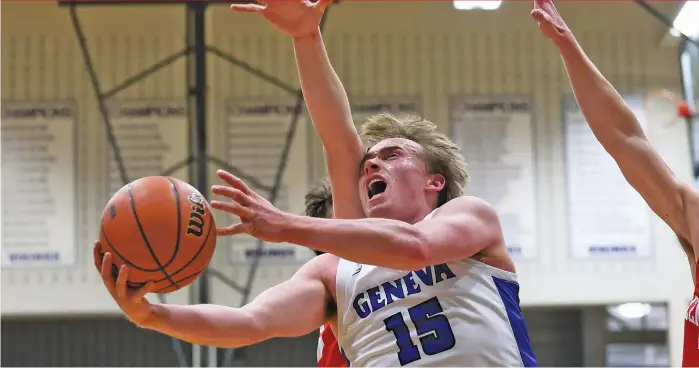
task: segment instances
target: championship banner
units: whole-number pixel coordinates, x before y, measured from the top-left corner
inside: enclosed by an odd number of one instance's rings
[[[470,179],[465,194],[481,198],[493,205],[499,216],[507,247],[514,259],[530,259],[537,256],[537,248],[535,171],[535,132],[533,127],[532,104],[528,96],[514,95],[468,95],[452,97],[450,112],[452,139],[459,145],[468,164]]]
[[[247,185],[269,200],[270,194],[283,154],[283,150],[296,107],[296,100],[292,98],[273,98],[269,99],[236,99],[227,105],[226,152],[228,163],[253,180],[243,179]],[[293,144],[275,204],[280,210],[298,213],[303,206],[304,196],[308,188],[306,167],[307,157],[303,126],[310,125],[303,108]],[[261,251],[257,251],[258,240],[245,234],[226,238],[230,247],[230,261],[234,264],[248,264],[256,258],[261,257],[261,264],[298,264],[306,261],[314,255],[310,250],[292,244],[274,243],[266,243]]]
[[[181,100],[161,101],[117,101],[109,105],[109,112],[115,138],[118,145],[129,181],[144,177],[161,175],[165,171],[188,157],[190,152],[188,138],[188,116],[186,102]],[[108,150],[107,159],[107,195],[105,201],[124,185],[121,179],[118,166],[111,145],[105,141],[104,148]],[[187,165],[169,176],[187,181]]]
[[[77,111],[73,103],[45,103],[41,102],[3,103],[1,128],[2,144],[2,268],[39,268],[71,266],[77,262],[77,181],[78,169],[77,146]]]
[[[627,260],[651,255],[651,224],[650,209],[643,199],[627,182],[616,163],[597,140],[588,125],[573,96],[569,95],[563,99],[564,122],[568,223],[569,242],[572,256],[577,259],[597,259],[610,258]],[[646,122],[643,95],[625,95],[625,100],[644,127]]]
[[[389,113],[399,118],[403,118],[410,116],[420,115],[421,108],[417,96],[385,96],[376,98],[356,98],[351,101],[353,119],[357,128],[358,132],[361,132],[361,125],[371,116],[381,113]]]

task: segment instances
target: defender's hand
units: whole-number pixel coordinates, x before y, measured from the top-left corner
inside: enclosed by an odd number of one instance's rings
[[[219,201],[215,200],[210,202],[211,206],[216,209],[230,213],[239,217],[242,222],[217,229],[217,235],[221,236],[241,234],[249,234],[261,240],[272,242],[284,242],[280,226],[286,219],[287,214],[281,211],[260,195],[252,190],[239,178],[223,170],[218,170],[216,175],[230,186],[212,185],[212,193],[229,198],[233,201]]]
[[[533,19],[536,20],[542,33],[557,44],[560,42],[573,40],[573,36],[570,30],[563,20],[553,4],[552,0],[534,0],[534,8],[530,13]]]
[[[100,242],[96,240],[93,252],[95,266],[100,273],[104,283],[109,292],[128,319],[138,326],[144,326],[152,313],[151,305],[144,296],[151,291],[153,284],[151,283],[137,290],[127,288],[127,282],[129,271],[129,267],[123,264],[118,273],[118,277],[114,280],[113,269],[112,254],[108,252],[102,255]]]
[[[258,13],[262,15],[276,27],[281,31],[290,36],[295,38],[307,36],[317,32],[324,10],[333,0],[319,0],[315,2],[307,0],[262,0],[255,4],[234,4],[230,6],[233,11]]]

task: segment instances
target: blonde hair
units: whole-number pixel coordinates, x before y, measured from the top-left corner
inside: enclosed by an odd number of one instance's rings
[[[437,127],[434,123],[419,117],[409,117],[401,119],[387,113],[381,113],[368,118],[361,128],[361,136],[368,149],[382,140],[393,138],[403,138],[416,142],[423,148],[425,157],[427,171],[432,174],[442,174],[445,179],[445,185],[438,198],[438,207],[452,199],[462,195],[468,181],[467,164],[458,146],[445,135],[437,131]]]

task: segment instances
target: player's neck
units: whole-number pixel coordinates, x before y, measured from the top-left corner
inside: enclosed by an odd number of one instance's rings
[[[390,217],[395,220],[403,221],[410,224],[415,224],[425,219],[426,216],[430,214],[433,210],[426,206],[420,206],[409,213],[403,212],[394,216]]]

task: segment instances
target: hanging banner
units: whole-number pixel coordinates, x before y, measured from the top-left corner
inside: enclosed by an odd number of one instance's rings
[[[452,97],[450,110],[452,139],[458,144],[467,161],[470,178],[465,194],[481,198],[493,205],[499,217],[508,249],[514,259],[529,259],[537,256],[535,168],[535,153],[534,149],[535,133],[533,128],[532,105],[529,96],[509,95],[485,95],[481,96],[468,95]]]
[[[353,118],[358,131],[361,132],[361,125],[371,116],[381,113],[389,113],[399,118],[404,118],[410,116],[420,115],[420,105],[416,96],[384,96],[378,97],[353,98],[351,102]]]
[[[39,268],[74,265],[77,260],[77,149],[77,113],[74,103],[54,103],[29,102],[25,103],[3,103],[1,132],[2,142],[2,268]]]
[[[626,181],[616,163],[596,139],[588,125],[573,96],[568,95],[563,100],[565,145],[568,220],[569,242],[573,258],[581,259],[596,259],[612,257],[627,260],[651,255],[651,224],[650,209],[643,199]],[[625,100],[644,127],[646,121],[643,95],[625,95]]]
[[[305,193],[308,189],[307,174],[307,148],[305,142],[305,126],[310,124],[303,108],[291,148],[287,159],[282,156],[288,132],[296,110],[296,99],[275,98],[271,99],[237,99],[228,104],[227,114],[226,151],[228,163],[250,179],[242,178],[250,188],[271,201],[271,193],[280,164],[285,158],[287,162],[275,203],[280,210],[298,213],[302,212]],[[237,235],[233,237],[225,237],[231,246],[230,259],[233,264],[248,264],[257,257],[261,257],[262,264],[300,264],[311,258],[313,253],[306,248],[290,244],[276,243],[265,243],[263,249],[258,251],[258,239],[245,235]]]
[[[366,97],[355,97],[351,99],[352,116],[357,132],[361,132],[361,126],[369,117],[380,113],[389,113],[399,118],[403,118],[411,116],[420,116],[421,107],[416,96],[394,96]],[[308,133],[308,141],[312,143],[309,150],[309,161],[312,169],[309,173],[309,181],[314,182],[321,178],[327,176],[322,144],[319,138],[311,126]]]
[[[114,134],[126,172],[129,181],[144,177],[161,175],[167,170],[186,159],[190,154],[188,138],[188,115],[185,101],[177,100],[173,101],[117,101],[109,105],[109,112]],[[111,145],[105,140],[104,148],[108,150],[107,159],[107,199],[126,184],[121,180],[119,168]],[[187,165],[168,175],[183,180],[187,180]]]

